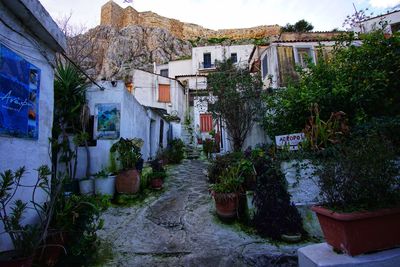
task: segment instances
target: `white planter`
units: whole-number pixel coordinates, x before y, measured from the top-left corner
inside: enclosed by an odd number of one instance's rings
[[[94,184],[95,182],[95,193],[99,195],[108,195],[113,196],[115,192],[115,176],[109,176],[106,178],[96,178]]]
[[[250,219],[253,219],[256,212],[256,208],[253,204],[254,195],[254,191],[246,191],[246,196],[247,208],[248,214]]]
[[[83,195],[93,195],[94,193],[94,183],[93,179],[87,179],[79,181],[79,185],[80,193]]]

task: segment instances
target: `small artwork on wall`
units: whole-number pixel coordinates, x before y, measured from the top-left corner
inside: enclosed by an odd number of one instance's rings
[[[39,118],[39,100],[40,78],[40,69],[36,67],[5,46],[0,43],[0,135],[38,140]]]
[[[118,139],[120,136],[120,117],[121,109],[119,103],[111,103],[109,104],[96,104],[95,106],[97,119],[96,120],[96,139]]]

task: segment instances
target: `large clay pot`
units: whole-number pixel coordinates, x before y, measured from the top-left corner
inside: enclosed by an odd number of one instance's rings
[[[335,250],[342,251],[352,256],[383,249],[388,249],[400,245],[400,208],[392,209],[385,209],[368,212],[338,213],[320,206],[315,206],[311,208],[316,213],[326,240],[328,244],[332,246]]]
[[[217,193],[213,192],[213,196],[215,201],[216,207],[216,211],[218,216],[223,219],[229,219],[237,217],[238,211],[238,201],[239,203],[238,194],[236,193]]]
[[[116,178],[116,183],[115,181],[116,189],[118,193],[133,194],[138,192],[140,188],[140,175],[138,171],[134,169],[130,170],[127,170],[120,173]]]

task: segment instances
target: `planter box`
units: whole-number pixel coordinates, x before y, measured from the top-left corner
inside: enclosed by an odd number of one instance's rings
[[[352,256],[374,251],[392,248],[400,244],[400,208],[390,209],[386,209],[370,212],[338,213],[319,206],[315,206],[311,209],[317,213],[318,218],[327,243],[332,246],[335,250],[342,251]]]

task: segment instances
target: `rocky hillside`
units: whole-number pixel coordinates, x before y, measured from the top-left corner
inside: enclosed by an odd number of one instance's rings
[[[241,39],[247,39],[262,38],[279,34],[280,30],[280,26],[276,25],[266,25],[248,28],[234,29],[211,30],[195,24],[182,22],[178,20],[161,16],[153,12],[139,12],[130,6],[123,8],[111,0],[102,6],[101,11],[101,25],[109,25],[121,29],[127,26],[136,25],[147,27],[160,28],[167,30],[180,39],[189,40],[200,38],[227,38],[236,40]]]
[[[131,69],[135,68],[150,71],[152,71],[154,62],[158,64],[166,63],[168,61],[190,56],[192,47],[190,42],[180,40],[169,32],[163,29],[138,26],[129,26],[119,30],[115,27],[111,26],[97,26],[86,33],[70,39],[68,52],[71,58],[75,61],[94,78],[99,79],[109,79],[113,78],[120,79],[124,78],[129,74]]]

